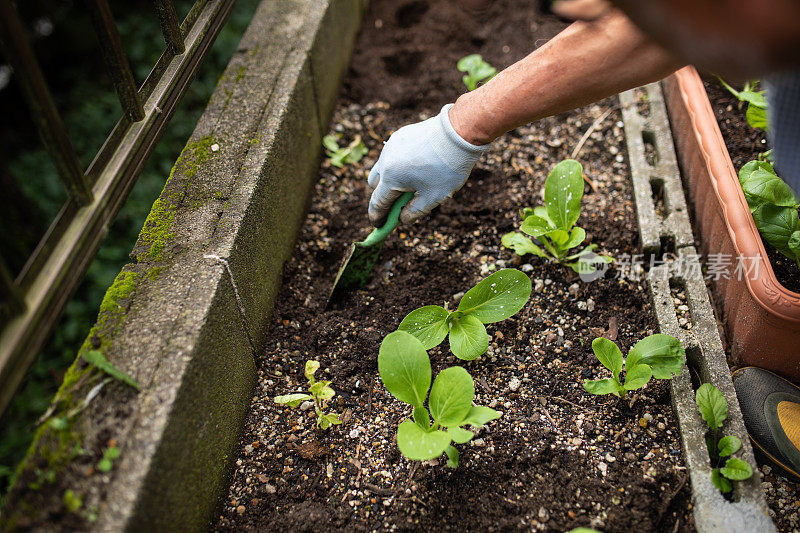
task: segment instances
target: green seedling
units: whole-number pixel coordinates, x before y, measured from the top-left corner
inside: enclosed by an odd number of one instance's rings
[[[457,63],[457,70],[467,73],[461,78],[469,91],[475,90],[478,83],[488,81],[497,74],[497,69],[492,66],[483,60],[482,56],[477,54],[473,54],[461,58]]]
[[[332,165],[341,168],[346,164],[351,164],[359,162],[368,151],[359,134],[347,147],[340,147],[338,143],[340,135],[336,134],[329,134],[324,137],[322,142],[326,150],[326,154],[330,159]]]
[[[722,85],[741,102],[747,102],[746,118],[751,127],[766,131],[768,127],[767,109],[768,104],[763,90],[757,90],[759,80],[747,80],[742,90],[738,91],[719,77],[718,79]]]
[[[740,481],[752,477],[752,468],[745,460],[731,456],[741,449],[742,443],[738,436],[722,436],[720,430],[727,416],[727,402],[723,395],[713,385],[706,383],[697,388],[695,400],[701,415],[710,430],[706,437],[706,443],[712,465],[712,482],[722,493],[729,493],[732,489],[731,481]]]
[[[457,468],[459,453],[451,443],[462,444],[472,439],[475,434],[462,426],[479,427],[501,416],[499,412],[487,407],[472,405],[475,392],[473,379],[464,368],[456,366],[441,371],[431,385],[432,375],[430,360],[422,343],[414,336],[404,331],[396,331],[386,336],[379,349],[378,366],[380,378],[388,391],[398,400],[413,406],[413,415],[399,424],[397,435],[398,448],[407,459],[419,461],[432,460],[446,453],[448,457],[447,466]],[[428,409],[424,406],[427,397]]]
[[[140,390],[140,386],[136,380],[123,371],[118,368],[106,359],[104,355],[100,351],[90,350],[82,354],[82,357],[91,365],[115,379],[128,385],[137,390]]]
[[[667,334],[655,334],[644,338],[633,346],[624,360],[622,353],[616,343],[603,337],[596,338],[592,343],[593,352],[602,365],[612,372],[613,378],[593,380],[585,380],[583,386],[586,391],[595,395],[613,394],[621,398],[625,396],[628,391],[643,388],[652,378],[661,379],[669,379],[675,374],[679,374],[685,361],[685,351],[679,340]],[[625,373],[624,381],[620,376],[624,367]]]
[[[772,245],[782,254],[796,263],[800,268],[800,218],[798,214],[800,202],[794,192],[775,172],[769,162],[756,160],[746,163],[739,172],[739,181],[758,230],[765,241]]]
[[[574,160],[568,159],[557,164],[547,177],[544,191],[545,205],[532,208],[525,208],[522,212],[522,232],[536,239],[545,248],[544,250],[530,238],[518,232],[513,232],[503,235],[501,243],[521,256],[528,253],[568,266],[580,274],[591,274],[597,270],[597,265],[610,263],[614,259],[610,256],[595,254],[597,245],[592,244],[573,254],[573,250],[582,244],[587,236],[585,230],[575,225],[580,215],[583,192],[583,176],[581,164]]]
[[[490,275],[464,294],[456,310],[450,311],[445,307],[430,305],[414,310],[403,319],[399,326],[399,330],[406,331],[418,339],[426,350],[438,345],[449,335],[450,349],[456,357],[465,360],[474,360],[487,351],[489,340],[485,325],[503,320],[512,316],[522,309],[529,299],[532,289],[530,278],[519,270],[511,269],[502,269]]]
[[[118,458],[120,454],[119,448],[115,446],[109,446],[105,451],[101,459],[97,465],[97,469],[102,472],[109,472],[113,468],[113,464],[114,460]]]
[[[71,489],[67,489],[64,493],[62,499],[65,508],[68,512],[72,513],[76,513],[83,506],[83,502],[81,497]]]
[[[309,393],[296,393],[274,397],[274,401],[279,404],[286,405],[293,408],[298,407],[302,402],[313,399],[317,420],[316,424],[318,428],[327,429],[332,425],[342,424],[338,414],[333,412],[325,413],[325,409],[329,400],[336,394],[330,386],[331,381],[316,381],[314,375],[320,367],[320,362],[311,360],[306,362],[305,367],[305,376],[309,382],[308,389]]]

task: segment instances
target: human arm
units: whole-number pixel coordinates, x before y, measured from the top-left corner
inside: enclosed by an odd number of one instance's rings
[[[445,108],[438,117],[402,128],[390,137],[369,177],[369,183],[374,189],[370,202],[370,219],[375,226],[382,224],[393,202],[405,191],[416,191],[416,197],[401,211],[401,222],[408,223],[415,221],[458,190],[466,180],[475,162],[491,141],[507,131],[526,123],[593,102],[626,89],[661,78],[680,66],[663,50],[646,39],[624,15],[612,10],[594,22],[576,22],[533,53],[503,71],[482,87],[460,97],[452,108]]]
[[[473,144],[484,144],[521,125],[591,103],[624,90],[663,78],[681,66],[663,49],[646,38],[627,17],[617,11],[612,11],[595,21],[574,23],[543,46],[501,72],[486,84],[459,97],[449,114],[452,125],[462,138]]]

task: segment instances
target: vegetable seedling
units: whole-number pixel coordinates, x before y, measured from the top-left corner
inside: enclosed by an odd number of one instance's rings
[[[742,443],[738,436],[721,436],[719,431],[727,417],[727,402],[723,395],[713,385],[706,383],[697,388],[695,400],[699,410],[710,431],[706,436],[706,443],[712,465],[712,482],[722,493],[729,493],[732,489],[731,481],[738,481],[747,479],[752,476],[752,468],[745,460],[731,456],[741,449]]]
[[[775,172],[772,166],[768,162],[756,160],[745,164],[738,173],[739,181],[757,228],[765,241],[772,245],[782,254],[796,263],[800,268],[800,218],[798,214],[800,202],[794,192]]]
[[[497,74],[497,70],[491,65],[483,60],[482,56],[478,54],[471,54],[460,59],[457,63],[457,70],[467,73],[461,78],[469,91],[475,90],[478,83],[488,81]]]
[[[342,424],[338,414],[334,412],[325,413],[325,409],[329,400],[336,394],[330,386],[331,381],[316,381],[314,375],[320,367],[319,361],[310,360],[305,363],[305,376],[309,382],[308,389],[309,393],[295,393],[278,396],[274,398],[275,403],[286,405],[293,408],[298,406],[303,402],[309,400],[313,400],[315,411],[317,415],[317,420],[316,424],[318,428],[327,429],[332,425]]]
[[[529,299],[532,289],[530,278],[519,270],[511,269],[502,269],[492,274],[465,293],[458,305],[457,309],[451,312],[445,307],[434,305],[425,306],[409,313],[400,323],[399,330],[406,331],[418,339],[426,350],[438,345],[449,335],[450,349],[456,357],[465,360],[474,360],[487,351],[489,340],[485,325],[503,320],[512,316],[522,309]]]
[[[102,472],[108,472],[112,469],[114,460],[118,458],[120,454],[119,448],[115,446],[109,446],[105,451],[101,459],[97,465],[97,469]]]
[[[575,225],[580,215],[583,192],[583,179],[582,166],[575,160],[567,159],[557,164],[547,177],[544,191],[545,205],[532,208],[525,208],[522,213],[521,231],[536,239],[545,248],[544,250],[530,238],[518,232],[511,232],[504,235],[501,240],[502,244],[521,256],[530,253],[542,258],[564,264],[580,274],[591,274],[597,270],[597,265],[610,263],[614,259],[610,256],[593,253],[597,246],[593,243],[575,254],[570,251],[583,243],[586,237],[585,230]]]
[[[603,337],[596,338],[592,343],[592,350],[602,365],[612,372],[612,378],[593,380],[585,380],[583,386],[586,391],[595,395],[614,394],[622,399],[628,391],[643,388],[653,376],[657,379],[669,379],[680,372],[685,360],[685,351],[679,340],[667,334],[655,334],[644,338],[633,346],[624,360],[622,353],[616,343]],[[624,366],[625,373],[624,380],[619,379]]]
[[[452,443],[463,444],[474,438],[474,433],[461,426],[479,427],[501,416],[499,412],[487,407],[472,405],[475,392],[473,379],[464,368],[456,366],[441,371],[431,385],[432,375],[430,360],[422,343],[414,336],[404,331],[396,331],[386,336],[380,346],[378,360],[379,375],[385,387],[398,400],[413,406],[413,415],[399,424],[397,435],[398,448],[407,459],[419,461],[432,460],[446,453],[448,457],[447,466],[454,468],[458,467],[459,455]],[[428,409],[424,406],[427,397]]]
[[[768,127],[768,123],[767,110],[768,104],[763,90],[757,90],[759,80],[747,80],[742,90],[738,91],[722,79],[718,77],[718,79],[723,86],[741,102],[747,102],[746,119],[750,126],[754,128],[766,131]]]
[[[323,137],[323,145],[326,150],[326,154],[330,159],[332,165],[341,168],[346,164],[358,163],[368,151],[359,134],[347,147],[340,147],[338,143],[339,135],[330,134]]]

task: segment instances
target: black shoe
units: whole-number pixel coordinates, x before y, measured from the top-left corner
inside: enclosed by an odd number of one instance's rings
[[[747,430],[757,455],[761,455],[765,462],[796,481],[800,479],[800,387],[768,371],[754,367],[745,367],[734,372],[732,378]]]

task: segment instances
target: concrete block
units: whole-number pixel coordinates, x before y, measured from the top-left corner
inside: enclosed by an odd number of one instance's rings
[[[139,530],[203,530],[213,518],[220,498],[224,496],[255,381],[254,352],[262,348],[284,261],[290,256],[319,164],[321,140],[362,13],[359,1],[265,0],[259,8],[145,223],[128,264],[108,292],[96,324],[79,353],[96,349],[139,382],[141,391],[103,377],[80,356],[69,371],[53,405],[53,418],[66,419],[68,424],[43,425],[3,506],[2,525],[24,528],[45,524],[61,530],[59,519],[100,531]],[[96,459],[113,442],[121,451],[110,472],[97,472]],[[67,515],[62,495],[68,489],[82,500],[81,511]],[[44,471],[47,482],[34,491]]]
[[[662,92],[658,82],[639,88],[646,96],[640,104],[648,111],[640,113],[637,107],[636,90],[625,91],[619,95],[628,147],[630,165],[635,192],[635,203],[640,221],[640,235],[644,254],[656,255],[671,252],[694,243],[692,230],[682,186]]]
[[[695,526],[699,532],[729,532],[776,531],[769,517],[761,482],[733,386],[709,295],[702,274],[700,259],[695,247],[662,94],[658,83],[645,86],[647,117],[638,111],[635,90],[620,94],[631,167],[643,252],[660,256],[661,260],[648,274],[648,282],[661,333],[671,334],[682,341],[687,353],[687,364],[680,375],[671,380],[672,402],[678,419],[685,460],[692,486]],[[738,455],[755,468],[751,479],[734,483],[733,501],[728,501],[711,482],[711,464],[705,441],[707,429],[695,403],[695,389],[702,383],[711,383],[724,395],[728,403],[728,417],[722,429],[724,433],[738,436],[744,445]],[[671,289],[684,292],[689,310],[691,328],[680,327]],[[667,249],[667,243],[672,243],[675,249]]]

